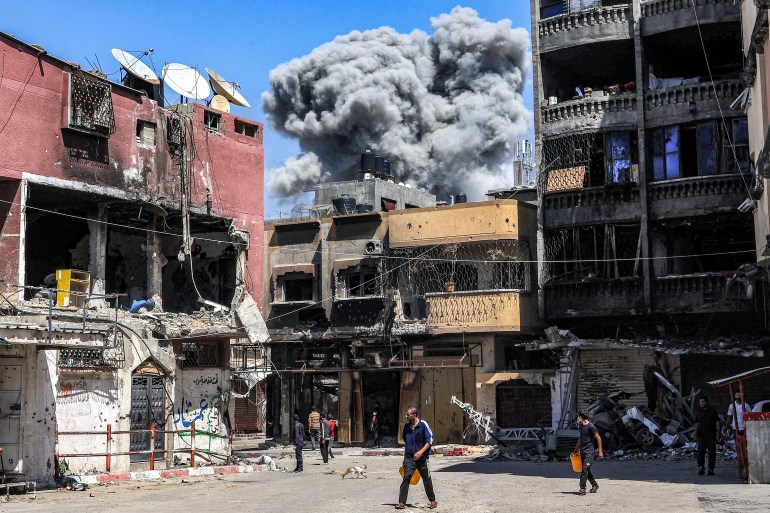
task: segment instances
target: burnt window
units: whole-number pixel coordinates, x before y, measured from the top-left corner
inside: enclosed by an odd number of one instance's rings
[[[156,124],[148,121],[138,120],[136,127],[136,141],[137,143],[145,146],[154,147],[156,143],[156,136],[157,128]]]
[[[245,123],[241,121],[234,121],[234,129],[236,133],[247,136],[247,137],[258,138],[259,135],[258,126],[256,125]]]
[[[290,302],[297,301],[311,301],[315,298],[313,292],[314,286],[314,278],[311,274],[299,272],[291,272],[279,277],[277,285],[277,293],[276,301]]]
[[[632,163],[632,159],[631,136],[629,132],[617,132],[605,134],[605,161],[607,176],[607,183],[619,183],[638,182],[638,173],[633,172],[635,168]]]
[[[707,122],[705,123],[699,123],[696,128],[697,154],[697,167],[699,175],[712,175],[718,173],[717,162],[717,150],[715,122]]]
[[[730,130],[730,134],[723,134],[723,173],[747,173],[749,169],[748,122],[744,117],[743,119],[735,119],[726,123]]]
[[[214,342],[184,342],[181,344],[182,356],[182,368],[203,367],[221,367],[222,363],[221,352],[221,344]]]
[[[563,14],[566,12],[565,5],[565,0],[541,0],[540,11],[540,15],[541,19],[543,19]]]
[[[679,154],[679,127],[675,126],[654,130],[652,134],[653,176],[655,180],[666,180],[680,177]]]
[[[601,0],[567,0],[569,7],[569,11],[573,13],[585,11],[601,7]]]
[[[110,84],[97,78],[82,72],[72,72],[70,76],[70,84],[69,127],[107,137],[114,132],[114,118]]]
[[[222,127],[222,115],[206,110],[204,113],[204,125],[206,130],[210,132],[221,133]]]
[[[345,297],[366,297],[377,296],[379,288],[377,282],[377,269],[370,267],[364,267],[360,266],[344,270],[340,274],[340,279],[337,285],[343,290],[339,290],[338,296]]]

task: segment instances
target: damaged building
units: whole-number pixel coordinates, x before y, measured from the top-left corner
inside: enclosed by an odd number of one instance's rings
[[[643,380],[645,366],[656,367],[686,395],[695,390],[710,396],[722,413],[726,413],[728,397],[715,394],[707,381],[768,364],[765,356],[768,302],[767,275],[756,267],[753,211],[757,197],[753,155],[749,145],[749,124],[741,29],[741,4],[728,0],[673,2],[654,0],[596,0],[588,1],[532,0],[532,18],[536,145],[538,157],[539,313],[548,325],[561,327],[548,338],[562,354],[562,364],[554,383],[554,426],[572,418],[576,408],[588,406],[600,396],[620,389],[633,395],[627,404],[649,404]],[[770,384],[766,381],[746,396],[751,403],[770,397]]]
[[[126,74],[122,84],[50,55],[44,48],[0,33],[0,52],[4,57],[0,81],[0,149],[0,200],[3,256],[0,273],[3,304],[0,313],[0,412],[5,470],[47,484],[62,472],[125,471],[145,466],[153,446],[158,463],[191,462],[191,448],[197,451],[198,462],[227,460],[235,421],[234,397],[251,395],[263,357],[258,345],[267,337],[259,310],[262,303],[263,185],[262,125],[199,103],[163,106],[162,85]],[[231,383],[231,366],[241,372],[236,392]]]
[[[367,444],[369,422],[376,403],[380,404],[384,436],[397,437],[405,408],[415,404],[432,427],[438,443],[468,443],[477,440],[461,409],[451,404],[451,397],[480,406],[505,426],[534,425],[540,416],[550,416],[549,382],[553,374],[553,361],[541,361],[524,351],[524,344],[542,329],[537,316],[537,287],[535,259],[536,206],[508,198],[469,203],[439,204],[433,195],[399,184],[385,172],[377,172],[366,153],[362,157],[360,180],[318,185],[315,204],[296,209],[297,218],[270,221],[266,226],[265,287],[265,318],[271,337],[271,357],[277,371],[268,386],[268,429],[277,437],[289,437],[290,415],[296,411],[304,422],[312,406],[336,416],[340,443]]]

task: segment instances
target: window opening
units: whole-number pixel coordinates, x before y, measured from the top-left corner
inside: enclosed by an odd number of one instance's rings
[[[306,273],[287,273],[279,278],[278,287],[283,296],[279,301],[289,302],[296,301],[312,301],[314,296],[313,292],[314,280],[313,276]]]
[[[137,144],[141,144],[147,146],[154,147],[156,143],[156,139],[157,125],[148,121],[138,120],[136,127],[136,140]]]
[[[653,172],[654,180],[664,180],[678,178],[680,177],[679,162],[679,127],[668,127],[653,131],[652,137],[653,141]]]
[[[605,137],[605,149],[607,177],[608,183],[618,183],[637,182],[639,178],[632,173],[631,149],[631,138],[629,132],[618,132],[616,133],[608,133]]]
[[[222,128],[222,115],[218,114],[208,111],[204,111],[204,125],[206,130],[210,132],[220,133]]]
[[[725,173],[747,173],[749,169],[748,123],[747,119],[734,119],[728,125],[731,129],[730,137],[723,137],[723,169]],[[735,153],[730,145],[731,141],[734,146]]]
[[[183,354],[182,365],[183,368],[199,367],[221,367],[221,344],[214,342],[182,342],[182,356]]]
[[[242,122],[243,121],[234,121],[234,128],[236,133],[249,137],[258,138],[258,126],[254,125]]]
[[[88,131],[107,136],[114,132],[114,125],[113,108],[111,94],[111,87],[108,83],[89,76],[84,73],[70,73],[70,112],[69,127]]]

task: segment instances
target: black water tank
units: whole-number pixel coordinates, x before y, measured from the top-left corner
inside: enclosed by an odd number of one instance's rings
[[[386,175],[390,175],[391,173],[391,162],[387,159],[385,159],[383,164],[384,168],[384,172]]]
[[[384,173],[384,164],[385,160],[384,157],[378,155],[376,156],[375,157],[375,171],[378,173]]]
[[[464,203],[468,202],[467,201],[467,197],[465,193],[461,192],[457,194],[455,198],[457,204]]]
[[[356,199],[344,193],[342,196],[332,200],[333,205],[339,214],[344,215],[349,214],[354,212],[356,208]]]
[[[360,171],[368,171],[370,172],[375,170],[375,156],[370,150],[366,150],[365,152],[361,154],[361,166]]]
[[[373,205],[369,204],[358,204],[356,207],[357,212],[360,213],[365,213],[372,212],[373,210]]]

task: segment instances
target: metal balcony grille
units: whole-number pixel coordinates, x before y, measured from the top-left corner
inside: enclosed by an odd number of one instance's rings
[[[221,367],[222,358],[221,357],[221,344],[214,342],[185,342],[181,344],[183,356],[182,363],[183,368],[200,367]]]
[[[120,368],[124,365],[125,361],[123,346],[123,337],[119,334],[117,344],[112,348],[102,350],[98,349],[63,349],[59,350],[58,363],[58,367],[62,369],[113,369]]]
[[[111,94],[111,86],[107,83],[84,73],[73,72],[70,76],[70,127],[89,131],[108,136],[114,133],[115,127],[113,108]]]

